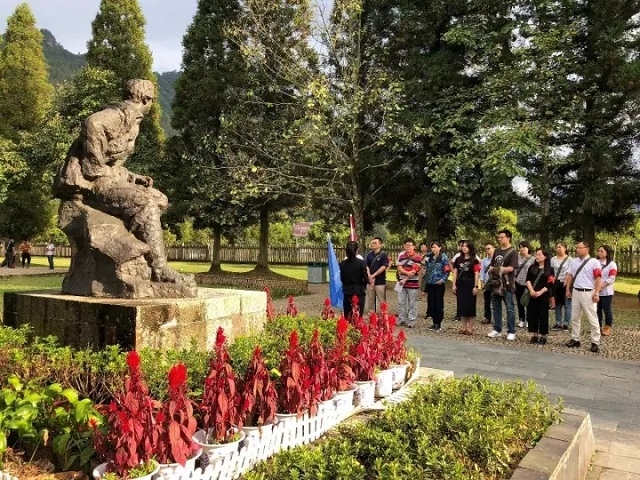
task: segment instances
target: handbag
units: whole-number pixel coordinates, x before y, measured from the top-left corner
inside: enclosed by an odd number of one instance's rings
[[[520,299],[520,303],[522,306],[527,307],[531,299],[531,296],[528,287],[523,293]],[[532,285],[534,289],[536,285],[541,277],[544,271],[545,270],[541,269],[540,270]]]

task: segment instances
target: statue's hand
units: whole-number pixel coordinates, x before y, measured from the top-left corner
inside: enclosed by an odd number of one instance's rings
[[[153,180],[151,177],[130,173],[129,181],[130,181],[135,184],[139,184],[143,186],[148,188],[152,188],[153,184]]]

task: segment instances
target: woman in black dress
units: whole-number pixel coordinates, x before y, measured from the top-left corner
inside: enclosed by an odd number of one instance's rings
[[[536,250],[534,264],[529,267],[526,279],[527,279],[526,286],[530,294],[530,299],[527,309],[528,332],[532,334],[530,343],[534,344],[537,343],[543,345],[547,343],[547,336],[549,332],[549,301],[555,280],[551,266],[550,257],[549,252],[540,248]]]
[[[461,246],[461,253],[453,264],[453,292],[457,298],[457,311],[461,318],[462,326],[458,333],[469,335],[473,334],[473,328],[476,315],[476,302],[478,289],[480,266],[480,261],[477,259],[474,244],[468,241],[464,241]]]
[[[353,296],[357,297],[358,301],[359,307],[363,309],[366,292],[366,286],[368,283],[368,276],[365,262],[357,257],[358,245],[355,241],[349,241],[346,246],[346,259],[341,262],[339,266],[344,298],[343,303],[344,316],[347,320],[352,321],[353,301]]]

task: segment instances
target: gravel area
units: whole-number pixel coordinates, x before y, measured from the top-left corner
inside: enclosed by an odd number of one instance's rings
[[[457,334],[461,324],[452,320],[455,313],[455,298],[448,288],[445,297],[445,319],[440,332],[428,331],[431,321],[425,319],[426,302],[421,300],[419,304],[419,316],[416,328],[404,330],[411,336],[439,336],[463,342],[468,342],[499,346],[516,346],[522,348],[541,349],[573,355],[584,355],[621,360],[640,361],[640,304],[637,297],[617,294],[614,300],[614,326],[612,336],[602,337],[599,354],[590,353],[589,326],[586,320],[582,320],[582,346],[577,349],[568,349],[564,344],[571,339],[569,331],[551,332],[546,346],[533,345],[529,343],[531,335],[524,329],[517,328],[516,342],[508,342],[505,335],[497,339],[491,339],[486,336],[492,329],[490,325],[483,325],[476,322],[473,335],[469,336]],[[325,299],[328,295],[328,285],[313,285],[309,286],[310,294],[294,298],[298,311],[314,316],[319,316]],[[387,296],[391,313],[397,312],[397,295],[388,285]],[[288,299],[278,299],[273,301],[276,312],[285,314]],[[482,313],[481,299],[478,304],[478,313]],[[554,314],[550,311],[550,322]]]

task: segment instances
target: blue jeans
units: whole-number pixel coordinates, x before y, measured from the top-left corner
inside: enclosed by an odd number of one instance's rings
[[[565,297],[562,303],[556,303],[555,312],[555,325],[562,326],[564,325],[569,326],[571,322],[571,314],[572,306],[571,299]],[[562,310],[564,307],[564,322],[563,319]]]
[[[498,332],[502,332],[502,325],[503,321],[502,316],[502,303],[506,304],[507,318],[507,333],[516,333],[515,307],[514,302],[514,292],[505,292],[505,295],[501,297],[497,296],[492,296],[492,307],[494,326],[494,330]]]
[[[603,326],[603,319],[606,326],[612,326],[613,318],[612,305],[613,295],[608,296],[600,296],[599,301],[597,305],[597,314],[599,322],[601,327]]]

